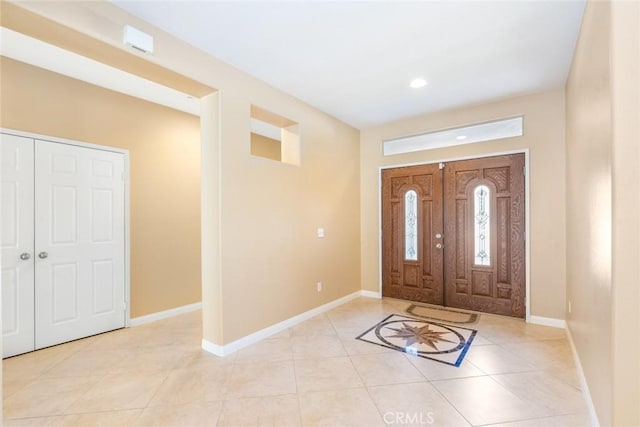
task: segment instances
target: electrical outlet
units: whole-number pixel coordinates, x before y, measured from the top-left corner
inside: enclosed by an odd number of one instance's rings
[[[322,282],[317,282],[317,292],[321,292],[322,290]]]

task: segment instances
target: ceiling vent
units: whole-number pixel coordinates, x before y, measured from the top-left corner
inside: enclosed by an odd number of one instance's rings
[[[141,52],[147,54],[153,54],[154,44],[153,37],[150,35],[136,28],[129,25],[125,25],[123,33],[123,41],[124,43]]]

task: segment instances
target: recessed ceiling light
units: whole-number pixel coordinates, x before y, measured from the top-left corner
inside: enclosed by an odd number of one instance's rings
[[[463,140],[467,138],[468,137],[464,135],[463,135],[456,136],[456,139],[459,140]]]
[[[423,87],[427,85],[427,81],[425,79],[419,78],[415,78],[417,79],[412,80],[410,84],[410,87],[415,88],[419,88]]]

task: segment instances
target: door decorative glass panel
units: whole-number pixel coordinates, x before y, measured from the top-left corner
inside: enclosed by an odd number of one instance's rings
[[[408,190],[404,197],[405,205],[405,260],[414,261],[418,261],[418,223],[417,218],[418,214],[417,205],[417,193],[413,190]]]
[[[474,193],[474,205],[475,251],[475,265],[491,266],[490,259],[490,190],[486,185],[480,185],[475,188]]]

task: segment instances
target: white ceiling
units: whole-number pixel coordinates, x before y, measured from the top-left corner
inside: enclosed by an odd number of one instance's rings
[[[584,0],[559,1],[483,1],[479,0],[418,2],[310,1],[305,2],[261,1],[133,1],[115,0],[116,5],[234,66],[358,128],[364,128],[410,116],[534,92],[563,87],[571,62],[584,7]],[[415,77],[424,77],[429,83],[425,88],[411,89],[408,82]]]

